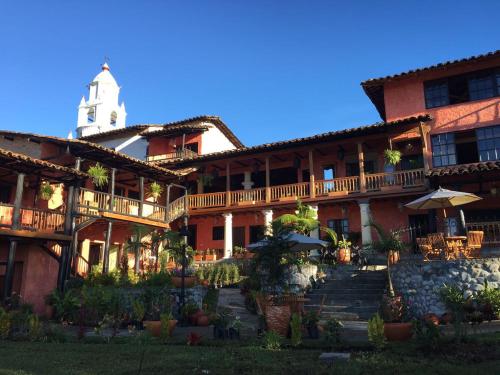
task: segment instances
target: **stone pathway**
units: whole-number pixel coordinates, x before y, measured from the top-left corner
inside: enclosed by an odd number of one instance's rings
[[[218,304],[217,309],[224,307],[229,308],[234,314],[240,318],[242,325],[241,334],[244,336],[256,336],[259,324],[259,320],[258,316],[250,313],[245,306],[245,297],[240,293],[240,289],[222,288],[219,291]]]

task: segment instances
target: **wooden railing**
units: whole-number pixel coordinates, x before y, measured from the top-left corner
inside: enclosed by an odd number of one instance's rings
[[[486,245],[500,245],[500,221],[494,222],[476,222],[466,223],[467,230],[478,231],[484,231],[483,244]]]
[[[416,170],[399,171],[388,173],[367,174],[365,177],[367,191],[370,191],[399,188],[406,188],[422,186],[424,185],[425,177],[424,169],[414,169]]]
[[[302,182],[304,183],[291,184],[274,186],[270,187],[270,201],[282,201],[295,200],[299,198],[304,198],[309,197],[309,192],[310,182]]]
[[[79,204],[78,211],[81,215],[98,217],[101,211],[111,212],[123,215],[145,218],[151,220],[165,222],[167,217],[166,212],[166,207],[152,202],[146,201],[142,202],[142,214],[141,211],[141,202],[142,201],[120,196],[114,196],[112,208],[109,205],[111,195],[107,193],[93,191],[91,190],[82,188],[80,191]],[[173,209],[180,209],[178,207]]]
[[[335,178],[337,179],[316,181],[315,186],[316,196],[324,196],[335,195],[335,193],[340,193],[344,192],[347,193],[352,193],[359,192],[360,188],[359,183],[359,176],[352,176],[354,177]]]
[[[266,188],[258,188],[256,189],[242,190],[234,191],[230,192],[230,200],[231,204],[241,205],[261,203],[265,202],[266,198]]]
[[[155,155],[147,156],[147,161],[150,162],[167,160],[176,159],[190,158],[198,156],[198,153],[195,152],[189,149],[180,149],[173,152],[157,155]]]
[[[90,270],[90,266],[88,262],[81,254],[77,253],[74,259],[73,260],[73,268],[75,273],[80,276],[85,277],[87,276]]]
[[[189,195],[188,198],[189,208],[191,209],[204,208],[221,207],[226,205],[226,192],[217,192],[215,193],[200,194],[194,195]]]
[[[168,214],[167,218],[167,222],[171,222],[176,219],[182,216],[187,210],[187,197],[183,196],[182,196],[169,204]]]
[[[21,208],[21,228],[26,229],[34,230],[42,232],[50,232],[63,231],[64,229],[65,214],[61,212],[58,212],[50,210],[44,210],[36,208]]]
[[[0,226],[11,226],[12,224],[12,219],[14,207],[13,205],[7,204],[2,203],[1,205],[0,203]]]

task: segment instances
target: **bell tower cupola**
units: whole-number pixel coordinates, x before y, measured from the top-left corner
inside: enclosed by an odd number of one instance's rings
[[[108,64],[104,63],[101,71],[88,86],[89,90],[89,95],[87,100],[83,96],[78,107],[77,137],[83,137],[126,127],[125,126],[126,114],[124,103],[119,104],[119,96],[120,88],[111,73]]]

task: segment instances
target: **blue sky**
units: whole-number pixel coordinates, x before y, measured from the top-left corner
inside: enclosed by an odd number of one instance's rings
[[[104,56],[108,56],[112,73],[122,87],[121,99],[125,101],[128,113],[127,124],[170,122],[202,114],[219,115],[247,145],[297,137],[380,121],[379,116],[359,85],[362,80],[498,49],[500,30],[494,20],[500,8],[497,1],[299,1],[287,0],[135,1],[4,1],[0,6],[0,70],[2,74],[0,93],[1,129],[65,136],[76,126],[77,109],[81,96],[87,93],[86,86],[99,71]]]

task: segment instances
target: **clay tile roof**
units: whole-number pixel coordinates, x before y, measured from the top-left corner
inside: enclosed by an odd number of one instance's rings
[[[484,162],[481,162],[451,166],[430,169],[426,174],[431,177],[438,176],[463,175],[464,174],[479,173],[483,172],[488,171],[500,170],[500,161],[488,161]]]
[[[323,133],[311,136],[270,143],[230,150],[195,156],[190,158],[176,159],[172,159],[164,161],[152,162],[159,165],[182,165],[189,164],[193,162],[215,160],[221,159],[225,157],[229,157],[256,153],[264,151],[279,150],[293,147],[330,141],[340,139],[350,138],[365,135],[386,131],[391,127],[404,125],[419,122],[426,122],[431,120],[431,116],[427,114],[423,115],[405,118],[390,122],[379,122],[374,124],[353,128]]]
[[[417,75],[426,72],[446,69],[457,65],[486,60],[498,57],[500,56],[500,50],[496,50],[488,53],[471,56],[465,58],[447,61],[426,67],[418,68],[395,74],[366,80],[360,83],[367,95],[376,107],[382,118],[385,119],[385,106],[384,101],[383,86],[385,82]]]
[[[201,124],[201,122],[209,122],[214,124],[233,144],[237,149],[245,146],[221,119],[219,116],[201,115],[173,122],[160,124],[141,124],[130,126],[123,128],[79,138],[82,140],[87,140],[95,142],[112,136],[121,135],[132,133],[140,134],[144,136],[155,135],[160,135],[183,130],[206,130],[209,128],[205,125]],[[159,131],[164,133],[155,133]]]
[[[70,168],[58,165],[42,160],[30,157],[26,155],[14,152],[1,148],[0,149],[0,168],[5,168],[26,173],[39,173],[45,177],[48,177],[60,180],[72,180],[76,178],[87,178],[88,176],[86,173]]]
[[[83,156],[87,158],[109,164],[114,164],[116,168],[130,170],[137,173],[147,174],[153,177],[177,177],[180,175],[176,172],[160,166],[151,164],[95,143],[79,139],[67,139],[54,136],[50,136],[10,131],[0,130],[0,135],[17,136],[34,140],[56,143],[56,144],[70,146],[71,149],[75,156]]]

